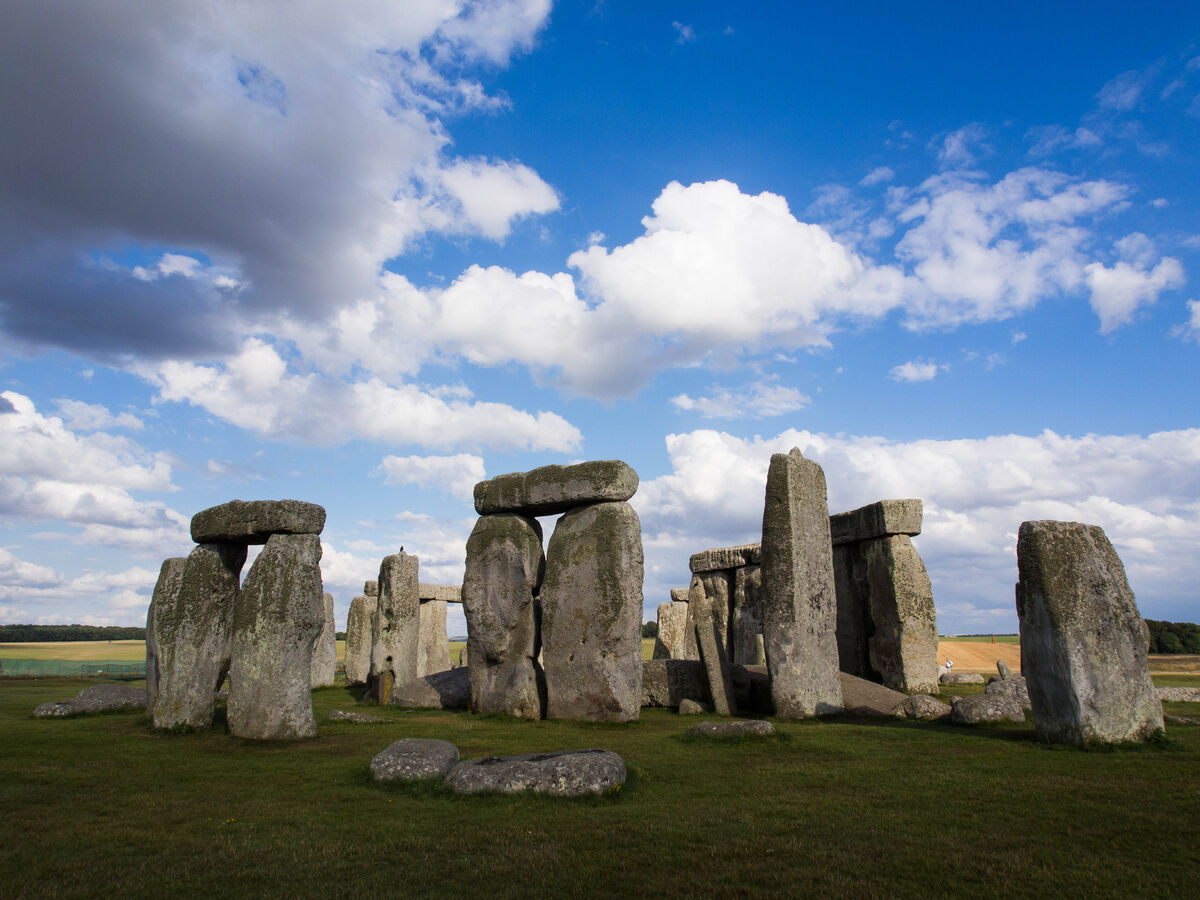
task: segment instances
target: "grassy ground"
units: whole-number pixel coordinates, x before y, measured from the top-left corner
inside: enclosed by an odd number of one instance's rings
[[[71,720],[33,720],[29,712],[39,702],[73,695],[86,681],[0,682],[0,808],[5,812],[5,839],[0,844],[0,893],[5,897],[45,896],[364,897],[489,896],[911,896],[947,893],[1018,896],[1193,896],[1200,855],[1200,727],[1174,727],[1167,742],[1138,748],[1087,752],[1037,745],[1029,724],[963,729],[886,720],[839,719],[778,725],[781,737],[723,744],[683,737],[693,720],[649,709],[638,723],[622,726],[520,721],[458,713],[371,708],[389,720],[383,725],[322,724],[316,740],[260,744],[232,739],[219,726],[193,734],[155,734],[139,712],[116,713]],[[375,786],[366,774],[370,757],[399,737],[438,737],[457,743],[464,757],[599,746],[621,753],[634,776],[613,796],[575,802],[528,797],[457,797],[432,788],[392,789]],[[351,691],[331,687],[313,693],[318,716],[357,705]]]

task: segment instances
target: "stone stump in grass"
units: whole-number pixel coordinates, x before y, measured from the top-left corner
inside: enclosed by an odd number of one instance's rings
[[[419,634],[419,558],[401,550],[398,554],[389,555],[382,560],[378,580],[378,596],[372,628],[373,637],[369,681],[371,695],[380,703],[388,703],[391,686],[417,678]]]
[[[311,686],[315,688],[334,685],[336,670],[336,631],[334,619],[334,598],[330,593],[323,593],[323,625],[314,647],[311,664]]]
[[[348,686],[367,683],[370,672],[370,664],[372,641],[372,630],[378,591],[376,581],[367,581],[364,586],[364,593],[352,599],[348,612],[347,619],[345,654],[346,682]]]

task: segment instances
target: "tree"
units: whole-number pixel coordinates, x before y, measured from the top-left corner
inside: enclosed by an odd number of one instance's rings
[[[658,625],[656,621],[643,623],[642,632],[642,638],[657,638],[658,634]]]

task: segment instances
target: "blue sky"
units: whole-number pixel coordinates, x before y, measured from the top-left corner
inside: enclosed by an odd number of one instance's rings
[[[635,467],[646,557],[645,618],[688,578],[687,557],[702,548],[758,540],[767,461],[796,445],[826,468],[832,513],[886,497],[922,497],[927,516],[917,544],[931,574],[942,632],[1014,631],[1015,531],[1028,518],[1099,523],[1119,549],[1144,616],[1195,621],[1200,577],[1200,209],[1200,8],[1187,4],[1030,4],[983,9],[969,4],[573,3],[521,0],[342,3],[26,3],[6,6],[0,48],[0,621],[140,624],[162,558],[188,553],[187,521],[199,509],[234,498],[302,498],[327,507],[323,571],[339,620],[382,556],[404,547],[420,556],[422,581],[459,582],[475,480],[555,462],[621,457]]]

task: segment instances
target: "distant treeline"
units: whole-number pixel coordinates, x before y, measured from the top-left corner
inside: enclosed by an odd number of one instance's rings
[[[144,627],[101,626],[87,625],[48,625],[13,624],[0,626],[0,643],[90,641],[129,640],[145,640],[146,631]]]
[[[1175,623],[1146,619],[1150,634],[1150,645],[1149,652],[1168,654],[1200,654],[1200,625],[1189,623]]]

